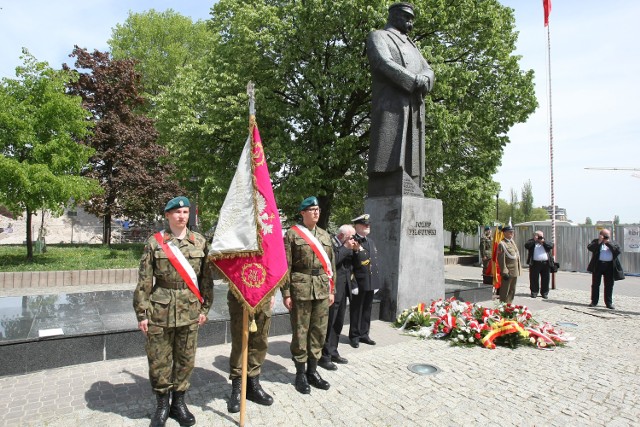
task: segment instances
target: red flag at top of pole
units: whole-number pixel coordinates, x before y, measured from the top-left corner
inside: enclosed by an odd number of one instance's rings
[[[552,7],[551,0],[543,0],[544,16],[544,27],[548,26],[549,22],[549,16],[551,12]]]
[[[279,213],[275,200],[261,140],[255,118],[252,114],[250,121],[250,131],[234,177],[222,207],[208,257],[227,279],[231,290],[249,313],[253,314],[257,306],[272,295],[285,278],[288,268]]]

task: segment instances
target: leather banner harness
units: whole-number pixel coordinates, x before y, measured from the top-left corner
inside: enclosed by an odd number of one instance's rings
[[[334,291],[334,286],[333,273],[331,269],[331,264],[328,256],[321,244],[316,237],[311,234],[307,228],[301,227],[295,225],[290,227],[302,238],[307,242],[314,252],[320,261],[324,270],[327,275],[329,279],[330,285],[330,292],[333,293]]]
[[[164,232],[159,232],[153,235],[161,248],[167,256],[168,259],[180,276],[185,282],[188,287],[202,304],[204,300],[200,293],[198,283],[196,272],[182,253],[172,242],[164,242]]]

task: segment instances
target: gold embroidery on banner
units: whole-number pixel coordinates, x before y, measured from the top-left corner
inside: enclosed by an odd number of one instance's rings
[[[241,278],[244,285],[251,288],[259,288],[265,283],[266,279],[266,269],[261,264],[257,263],[247,263],[242,266]]]

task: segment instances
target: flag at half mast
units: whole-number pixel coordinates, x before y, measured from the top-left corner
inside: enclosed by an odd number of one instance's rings
[[[285,278],[288,270],[279,213],[275,199],[261,139],[254,115],[251,114],[249,134],[235,174],[223,204],[208,256],[211,261],[228,280],[230,289],[251,315],[257,306],[272,295]]]

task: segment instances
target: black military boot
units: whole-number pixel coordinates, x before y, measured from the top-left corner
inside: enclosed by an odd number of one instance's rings
[[[317,360],[309,359],[306,373],[306,377],[309,384],[315,387],[320,389],[327,390],[330,388],[330,384],[326,381],[321,378],[317,371]]]
[[[156,394],[157,402],[157,406],[154,414],[151,419],[150,427],[164,427],[167,419],[169,415],[170,407],[169,402],[170,396],[169,392],[163,394],[159,393]]]
[[[232,413],[236,413],[240,411],[241,386],[242,378],[233,378],[232,381],[232,388],[230,398],[227,405],[228,412]]]
[[[169,416],[177,421],[182,427],[195,425],[196,421],[194,415],[189,411],[184,401],[185,391],[173,391],[173,396],[170,409]]]
[[[294,362],[295,364],[296,370],[295,387],[297,391],[303,394],[310,394],[310,388],[305,372],[305,362]]]
[[[246,398],[249,400],[264,406],[269,406],[273,404],[273,398],[268,394],[264,391],[260,384],[259,379],[259,375],[248,378]]]

